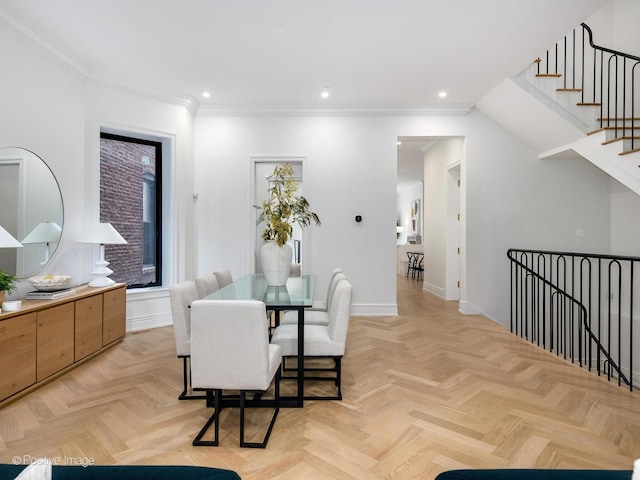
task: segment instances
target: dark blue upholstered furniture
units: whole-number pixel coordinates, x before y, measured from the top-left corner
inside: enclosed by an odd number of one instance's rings
[[[137,465],[133,466],[123,465],[104,466],[92,465],[86,467],[74,465],[70,466],[63,466],[53,465],[52,470],[52,480],[126,480],[240,480],[240,476],[231,470],[194,466],[149,466]],[[0,464],[0,480],[14,480],[26,466],[18,465]]]
[[[444,472],[438,475],[435,480],[630,480],[632,476],[632,470],[570,470],[532,469],[471,469],[467,470],[453,470]]]

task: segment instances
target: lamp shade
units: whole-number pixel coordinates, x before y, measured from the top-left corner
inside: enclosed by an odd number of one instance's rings
[[[0,248],[17,248],[22,247],[22,244],[10,234],[0,225]]]
[[[127,242],[116,230],[110,223],[100,223],[95,225],[83,236],[78,239],[78,242],[94,244],[100,244],[100,253],[99,260],[95,263],[95,267],[91,273],[93,278],[87,285],[91,287],[104,287],[114,284],[114,281],[107,277],[114,272],[106,266],[110,265],[105,259],[105,244],[127,244]]]
[[[23,244],[52,243],[59,242],[62,230],[55,222],[42,222],[35,227],[21,242]]]
[[[98,223],[91,228],[86,234],[80,237],[77,241],[82,243],[101,244],[127,244],[127,242],[116,230],[110,223]]]

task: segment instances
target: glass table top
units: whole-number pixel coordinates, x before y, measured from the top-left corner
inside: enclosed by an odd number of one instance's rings
[[[315,275],[304,275],[297,277],[289,277],[286,286],[274,287],[267,285],[263,274],[248,274],[236,280],[232,283],[205,297],[206,300],[259,300],[264,302],[267,307],[275,308],[292,307],[311,307],[313,299],[315,284]]]

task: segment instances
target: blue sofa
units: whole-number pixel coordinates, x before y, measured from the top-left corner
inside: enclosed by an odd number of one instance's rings
[[[632,470],[571,470],[533,469],[470,469],[466,470],[453,470],[444,472],[438,475],[435,480],[631,480],[632,474]]]
[[[134,466],[116,465],[111,466],[93,465],[85,467],[81,466],[65,466],[53,465],[52,470],[52,480],[117,480],[121,479],[134,480],[242,480],[238,474],[230,470],[206,467],[192,466],[146,466],[138,465]],[[20,465],[0,464],[0,480],[14,480],[27,465]]]

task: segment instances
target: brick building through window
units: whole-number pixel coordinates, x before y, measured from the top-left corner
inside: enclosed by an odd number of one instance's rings
[[[159,142],[105,133],[101,133],[100,146],[100,222],[110,222],[128,243],[124,245],[105,245],[105,259],[114,273],[109,277],[115,281],[127,283],[128,287],[143,287],[161,284],[161,199],[161,143]]]

